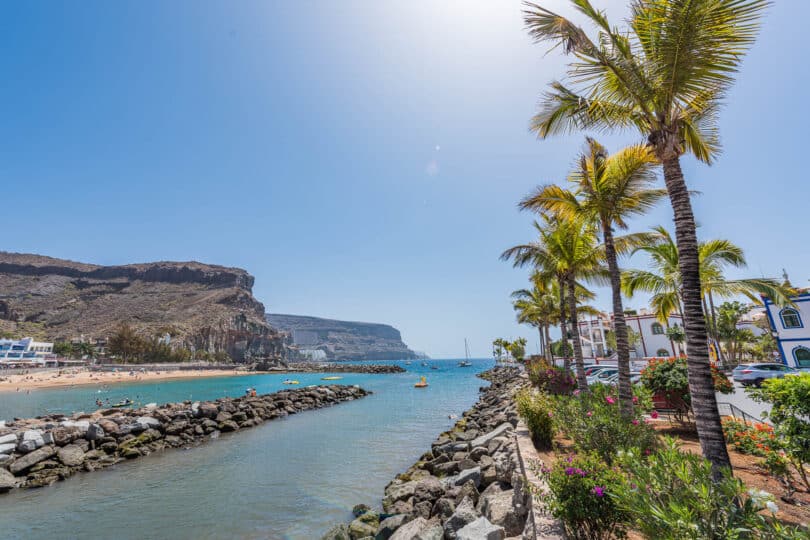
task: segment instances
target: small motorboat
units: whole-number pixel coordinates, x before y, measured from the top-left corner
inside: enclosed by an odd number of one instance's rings
[[[131,406],[133,404],[132,400],[128,399],[119,402],[110,406],[113,408],[122,408]]]
[[[296,385],[300,384],[298,380],[292,380],[288,379],[284,381],[283,380],[283,384],[288,385]]]
[[[426,367],[428,366],[427,362],[423,362],[422,361],[421,366]]]
[[[344,377],[338,376],[329,376],[327,377],[322,377],[321,380],[327,381],[340,380]]]
[[[431,364],[430,369],[437,370],[440,368],[437,366],[432,365]]]
[[[423,388],[428,387],[428,384],[426,380],[426,377],[422,376],[419,382],[415,383],[414,386],[416,388]]]

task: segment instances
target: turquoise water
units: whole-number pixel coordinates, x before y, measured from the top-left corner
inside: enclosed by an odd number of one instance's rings
[[[457,360],[428,361],[441,369],[432,370],[416,361],[406,367],[408,373],[385,375],[344,374],[340,384],[358,384],[376,393],[366,398],[320,410],[301,413],[238,433],[229,434],[196,448],[161,452],[98,472],[78,475],[44,489],[16,491],[0,497],[0,529],[3,538],[211,538],[316,539],[334,523],[349,520],[352,505],[362,502],[377,506],[385,485],[420,456],[439,433],[454,424],[447,415],[461,413],[476,401],[479,387],[488,384],[474,375],[492,366],[492,360],[474,360],[471,368],[456,368]],[[242,395],[246,387],[256,387],[259,394],[286,388],[282,382],[288,375],[260,375],[111,386],[102,399],[140,398],[143,403],[209,399]],[[41,390],[28,394],[0,393],[0,418],[40,414],[48,410],[93,410],[98,388],[79,387],[71,389]],[[296,374],[302,386],[322,383],[323,374]],[[430,387],[423,389],[412,388],[421,375],[427,376]]]

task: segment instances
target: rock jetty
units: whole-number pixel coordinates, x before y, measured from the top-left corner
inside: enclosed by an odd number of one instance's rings
[[[315,372],[322,373],[324,372],[335,373],[383,374],[400,373],[407,372],[404,368],[397,365],[375,364],[351,364],[329,363],[291,363],[283,371],[298,372]]]
[[[189,447],[219,437],[221,433],[237,431],[255,426],[267,421],[308,410],[321,408],[363,397],[371,393],[357,386],[326,385],[282,391],[253,397],[221,398],[215,401],[171,403],[160,406],[153,404],[137,409],[102,409],[90,414],[78,413],[69,417],[52,415],[12,422],[0,427],[0,493],[16,488],[41,487],[69,477],[79,471],[93,471],[113,465],[123,460],[133,459],[167,448]]]
[[[488,388],[482,388],[479,400],[449,431],[442,433],[420,460],[390,483],[385,489],[381,513],[359,504],[354,510],[356,519],[348,525],[337,525],[323,536],[321,540],[356,540],[372,538],[376,540],[502,540],[506,538],[519,538],[524,534],[531,505],[531,496],[525,485],[519,464],[514,433],[518,418],[512,395],[526,383],[519,369],[498,367],[479,375],[492,383]]]

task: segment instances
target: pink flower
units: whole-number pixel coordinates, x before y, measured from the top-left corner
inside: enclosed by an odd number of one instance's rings
[[[605,489],[600,486],[594,486],[592,490],[592,493],[596,495],[598,497],[603,497],[604,495],[604,490]]]
[[[587,417],[591,417],[593,414],[593,412],[592,411],[588,411],[586,414]]]
[[[632,401],[635,404],[639,403],[638,402],[638,398],[637,396],[633,396]]]
[[[577,389],[573,391],[573,395],[576,396],[578,396],[580,394],[580,390],[578,389]]]
[[[548,417],[551,417],[549,418],[553,417],[553,414],[550,410],[548,413]]]
[[[650,415],[651,418],[653,419],[657,419],[659,415],[657,411],[653,410]]]
[[[639,425],[639,421],[637,419],[633,419],[632,422],[633,425]]]
[[[613,405],[611,404],[615,404],[615,400],[610,396],[608,396],[605,398],[607,403]]]

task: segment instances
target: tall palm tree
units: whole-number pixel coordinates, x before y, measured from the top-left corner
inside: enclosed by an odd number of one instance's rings
[[[603,253],[598,243],[594,226],[591,222],[581,219],[563,219],[547,217],[545,221],[546,226],[542,227],[535,223],[540,236],[538,241],[531,244],[516,246],[505,251],[502,255],[502,259],[506,260],[514,258],[514,265],[519,266],[532,263],[541,275],[556,277],[565,289],[565,299],[572,323],[571,333],[578,385],[583,392],[588,390],[578,326],[577,303],[576,297],[577,280],[582,279],[595,282],[604,281],[606,272],[602,265]]]
[[[715,475],[731,466],[723,434],[711,377],[705,320],[703,316],[695,220],[689,194],[680,164],[681,155],[688,153],[709,164],[719,152],[717,111],[745,54],[756,38],[762,13],[768,5],[768,0],[633,0],[628,31],[612,26],[603,12],[594,8],[589,0],[571,0],[572,5],[595,26],[598,36],[593,41],[584,30],[567,19],[536,4],[527,3],[524,19],[530,34],[537,41],[550,41],[577,57],[568,70],[572,87],[555,80],[545,96],[543,109],[532,119],[531,128],[542,138],[556,133],[581,129],[619,129],[634,128],[639,131],[663,166],[665,184],[674,213],[682,288],[684,324],[687,336],[689,382],[698,433],[704,456],[712,462]]]
[[[592,138],[587,138],[587,149],[578,159],[577,166],[568,177],[572,190],[568,190],[556,185],[540,187],[520,203],[521,208],[548,212],[568,220],[576,216],[593,221],[601,230],[612,293],[612,303],[617,354],[619,399],[622,411],[628,415],[633,409],[628,337],[621,294],[621,273],[618,265],[614,229],[627,229],[626,218],[646,212],[666,194],[665,190],[654,188],[656,159],[645,145],[636,145],[628,147],[612,155],[608,155],[606,149]]]

